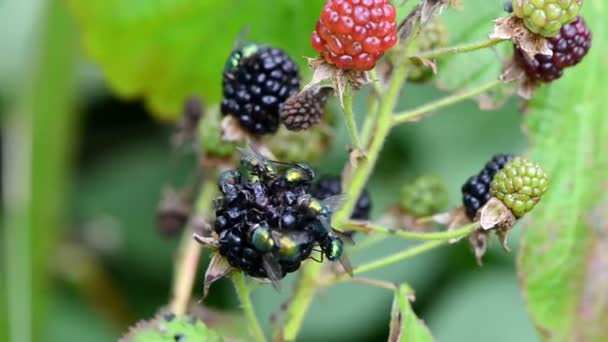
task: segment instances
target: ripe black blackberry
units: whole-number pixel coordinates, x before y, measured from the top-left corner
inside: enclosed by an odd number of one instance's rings
[[[319,224],[301,214],[297,205],[297,199],[307,193],[309,184],[290,184],[280,181],[251,181],[244,177],[238,177],[235,182],[220,187],[223,196],[216,201],[216,219],[214,228],[219,237],[219,253],[225,257],[231,266],[242,270],[247,274],[254,277],[267,278],[267,273],[264,267],[263,260],[264,253],[255,248],[251,240],[251,233],[257,224],[265,224],[273,230],[280,230],[284,229],[294,232],[300,231],[305,232],[311,230],[310,224]],[[281,267],[281,279],[287,273],[296,271],[300,266],[301,262],[309,257],[314,245],[314,240],[309,243],[301,244],[298,256],[291,260],[281,259],[277,260]]]
[[[563,75],[563,70],[580,63],[591,47],[592,39],[592,35],[583,18],[579,15],[573,22],[562,26],[559,32],[556,36],[547,39],[548,48],[553,52],[553,56],[543,55],[540,54],[531,59],[515,46],[514,51],[515,62],[524,70],[528,78],[533,81],[546,82],[551,82],[559,78]]]
[[[223,98],[221,106],[221,110],[224,115],[232,115],[237,118],[243,128],[252,134],[259,135],[273,133],[278,129],[279,121],[279,106],[288,98],[298,92],[300,84],[298,68],[294,61],[282,50],[266,46],[260,46],[253,44],[247,44],[239,50],[233,52],[229,59],[223,74]]]
[[[342,194],[341,178],[338,176],[324,176],[314,183],[310,191],[313,197],[322,200],[331,196]],[[368,220],[370,216],[371,206],[371,200],[367,190],[364,190],[357,201],[356,205],[351,216],[352,219],[359,220]]]
[[[487,203],[491,197],[490,192],[490,185],[494,177],[514,156],[507,154],[498,154],[493,157],[478,174],[469,178],[462,188],[463,197],[462,197],[467,217],[472,220],[476,217],[477,211]]]

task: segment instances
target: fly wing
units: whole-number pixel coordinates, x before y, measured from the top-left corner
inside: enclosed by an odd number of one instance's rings
[[[236,50],[242,47],[248,41],[248,37],[250,32],[250,27],[249,25],[245,25],[238,34],[236,39],[234,43],[233,44],[233,50]]]
[[[248,144],[248,148],[245,148],[237,147],[237,149],[240,153],[241,154],[243,159],[245,159],[253,161],[258,165],[265,165],[267,161],[259,151],[252,144]]]
[[[324,199],[321,201],[324,206],[332,213],[340,209],[348,199],[350,195],[346,194],[341,194],[333,196]]]
[[[349,258],[346,253],[347,252],[343,252],[339,259],[338,259],[347,274],[348,274],[352,277],[354,276],[353,269]]]
[[[281,291],[280,281],[282,273],[281,267],[277,260],[271,256],[273,255],[265,254],[262,259],[262,263],[265,271],[266,271],[268,279],[270,280],[274,288],[279,292]]]

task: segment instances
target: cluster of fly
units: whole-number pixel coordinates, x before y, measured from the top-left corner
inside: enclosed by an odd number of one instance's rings
[[[248,150],[240,149],[241,157],[241,169],[228,171],[221,174],[218,185],[222,195],[215,203],[216,213],[215,231],[219,236],[219,251],[233,267],[237,268],[254,277],[267,278],[278,288],[278,282],[288,273],[296,271],[305,259],[312,258],[311,254],[316,251],[320,257],[317,261],[321,262],[323,257],[332,261],[339,260],[349,274],[353,271],[343,249],[344,241],[352,241],[331,228],[330,221],[332,213],[343,203],[345,196],[340,195],[321,200],[312,197],[309,191],[315,176],[314,170],[306,163],[286,163],[265,159],[252,145]]]

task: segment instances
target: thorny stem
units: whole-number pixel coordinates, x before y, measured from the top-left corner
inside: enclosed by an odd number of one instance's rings
[[[414,61],[424,59],[432,59],[461,53],[465,53],[475,51],[494,46],[506,40],[501,38],[491,38],[486,40],[482,41],[455,46],[449,47],[441,48],[420,53],[409,57],[409,61]]]
[[[426,233],[412,232],[383,227],[375,224],[364,222],[349,222],[341,227],[345,229],[360,230],[367,232],[371,231],[378,233],[389,235],[393,235],[399,237],[412,240],[428,241],[441,240],[448,240],[455,239],[470,235],[474,231],[479,228],[479,225],[474,223],[463,227],[457,230],[432,233]]]
[[[192,238],[193,227],[188,225],[184,231],[175,263],[175,273],[173,278],[172,293],[172,299],[169,306],[172,313],[179,315],[184,315],[187,311],[197,273],[198,266],[203,246]],[[196,212],[204,217],[208,217],[212,201],[216,192],[216,185],[211,176],[203,184],[195,206]]]
[[[232,279],[243,310],[247,321],[247,325],[249,329],[254,341],[259,342],[265,342],[266,338],[257,319],[250,297],[251,288],[247,285],[244,274],[239,271],[237,272],[233,272]]]
[[[346,86],[344,90],[343,97],[343,109],[345,120],[350,138],[351,143],[353,148],[361,151],[361,145],[359,135],[358,127],[356,121],[353,109],[353,101],[352,90],[350,86]]]
[[[481,94],[504,83],[501,79],[497,79],[464,92],[451,95],[439,100],[431,102],[414,109],[395,114],[392,121],[394,126],[404,123],[414,121],[423,115],[473,97]]]

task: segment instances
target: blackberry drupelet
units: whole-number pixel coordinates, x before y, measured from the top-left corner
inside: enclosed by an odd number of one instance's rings
[[[236,51],[230,56],[223,75],[223,98],[221,106],[221,110],[224,115],[233,115],[244,129],[252,134],[259,135],[273,133],[278,129],[279,121],[279,107],[288,98],[298,92],[300,84],[299,72],[296,64],[283,50],[266,46],[260,46],[249,44],[241,49]]]
[[[486,204],[491,197],[490,190],[490,185],[495,175],[510,161],[515,157],[513,155],[499,154],[493,157],[478,174],[469,178],[462,188],[463,197],[462,197],[467,217],[472,220],[475,218],[478,210]]]
[[[588,52],[591,46],[592,40],[592,35],[583,18],[579,15],[572,23],[564,25],[556,36],[547,39],[548,48],[554,52],[552,56],[538,54],[532,59],[528,57],[518,48],[514,47],[514,54],[515,62],[523,69],[530,80],[542,82],[550,82],[562,77],[564,69],[576,65],[581,62]]]
[[[324,176],[313,185],[310,192],[316,198],[322,200],[331,196],[342,194],[341,178],[337,176]],[[364,190],[357,201],[355,208],[351,216],[352,219],[359,220],[368,220],[370,216],[371,206],[371,199],[366,189]]]

